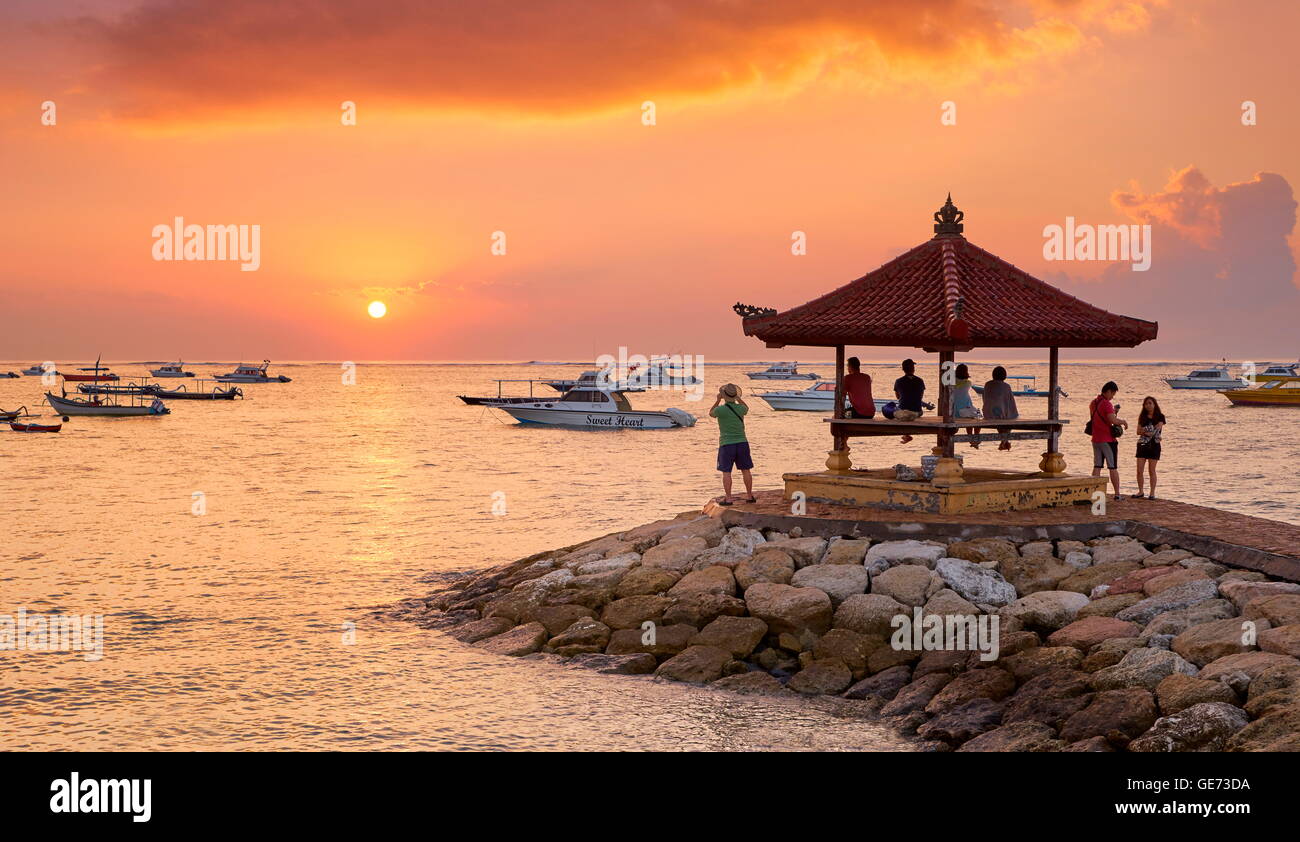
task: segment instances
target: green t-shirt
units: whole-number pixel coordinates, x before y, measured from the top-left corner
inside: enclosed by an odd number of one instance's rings
[[[736,403],[724,403],[711,410],[711,415],[718,420],[720,435],[720,445],[725,445],[746,442],[745,428],[743,418],[749,407]]]

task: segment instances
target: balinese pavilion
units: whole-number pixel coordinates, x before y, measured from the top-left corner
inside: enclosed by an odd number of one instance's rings
[[[1070,422],[1059,417],[1058,361],[1060,348],[1133,347],[1157,336],[1157,323],[1110,313],[1065,293],[969,242],[963,235],[963,214],[949,198],[934,216],[934,237],[864,276],[807,303],[782,312],[738,304],[745,334],[763,340],[769,348],[812,346],[835,348],[837,390],[834,417],[828,419],[833,446],[823,472],[784,474],[786,497],[802,492],[807,499],[838,504],[941,513],[1003,511],[1089,501],[1094,491],[1105,490],[1105,477],[1069,476],[1058,444],[1062,428]],[[1050,368],[1046,417],[1003,420],[954,418],[951,396],[956,355],[977,348],[1030,348],[1047,348]],[[933,381],[940,383],[936,414],[908,422],[884,418],[854,419],[845,417],[842,389],[846,346],[916,347],[939,357]],[[854,467],[850,455],[850,438],[897,435],[934,436],[933,471],[917,471],[918,480],[899,479],[894,468]],[[1042,439],[1047,443],[1036,473],[963,468],[953,445],[973,439],[959,431],[974,425],[985,431],[976,435],[979,441]],[[877,396],[889,391],[889,384],[874,384]]]

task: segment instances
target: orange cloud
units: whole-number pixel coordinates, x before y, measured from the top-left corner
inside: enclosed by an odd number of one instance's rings
[[[117,115],[148,119],[212,118],[250,110],[335,107],[344,100],[419,108],[510,111],[525,113],[585,113],[667,96],[701,96],[764,84],[796,86],[850,76],[878,83],[882,78],[923,76],[961,83],[1038,58],[1076,51],[1089,41],[1089,32],[1124,31],[1145,27],[1153,0],[1025,0],[997,5],[977,0],[824,0],[815,4],[780,0],[675,0],[632,4],[585,0],[496,0],[374,3],[370,0],[220,0],[149,3],[115,18],[83,17],[52,26],[87,51],[86,88]]]

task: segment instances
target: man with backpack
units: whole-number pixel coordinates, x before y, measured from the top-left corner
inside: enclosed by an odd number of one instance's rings
[[[1094,456],[1094,465],[1092,476],[1099,476],[1103,466],[1109,470],[1109,476],[1115,492],[1114,500],[1121,500],[1119,474],[1117,466],[1118,456],[1118,438],[1128,426],[1127,422],[1117,416],[1118,406],[1111,403],[1118,391],[1118,385],[1110,380],[1102,388],[1101,393],[1089,404],[1090,419],[1084,432],[1090,432]]]

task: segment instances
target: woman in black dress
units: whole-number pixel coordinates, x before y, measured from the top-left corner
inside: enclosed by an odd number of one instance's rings
[[[1154,499],[1157,481],[1157,464],[1161,456],[1161,436],[1166,420],[1155,397],[1148,396],[1144,400],[1138,420],[1138,438],[1136,450],[1137,482],[1138,490],[1136,498],[1144,498],[1144,470],[1149,471],[1150,485],[1150,495],[1145,495],[1147,499]]]

